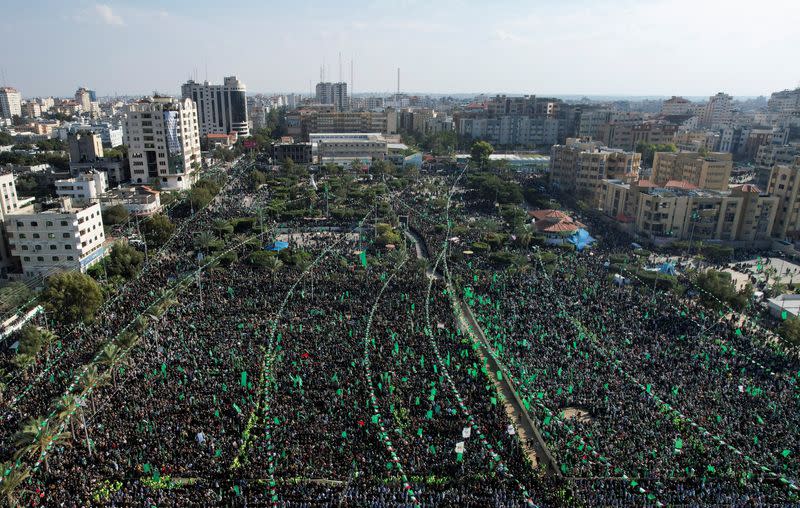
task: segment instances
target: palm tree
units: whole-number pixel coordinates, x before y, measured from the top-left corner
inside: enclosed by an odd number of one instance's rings
[[[117,387],[116,371],[115,367],[122,357],[122,349],[114,343],[110,343],[105,346],[98,360],[100,364],[109,368],[112,374],[112,378],[115,388]]]
[[[194,247],[204,252],[208,252],[212,246],[215,242],[215,237],[210,232],[204,231],[195,235],[194,240]]]
[[[216,219],[213,223],[212,227],[219,237],[222,238],[231,232],[232,232],[232,228],[231,224],[227,221],[223,219]]]
[[[13,461],[7,461],[0,466],[4,474],[8,470],[8,475],[4,475],[3,480],[0,484],[0,495],[4,499],[6,506],[21,506],[20,500],[22,496],[27,491],[17,491],[18,487],[24,483],[30,476],[30,469],[25,466],[16,466]]]
[[[43,458],[45,467],[45,471],[49,472],[49,467],[47,455],[46,453],[51,447],[61,445],[68,446],[71,444],[72,434],[69,432],[64,432],[56,429],[52,429],[48,423],[44,428],[37,443],[38,447],[38,456]]]
[[[119,347],[125,350],[129,349],[139,341],[140,337],[133,333],[128,332],[124,332],[117,338],[116,343]]]
[[[57,340],[58,336],[48,329],[41,329],[41,342],[46,352],[46,360],[49,365],[49,357],[50,349]]]
[[[14,456],[15,460],[32,452],[37,449],[37,444],[40,438],[44,433],[44,428],[47,424],[46,420],[42,418],[36,418],[30,417],[23,423],[21,427],[12,437],[12,441],[17,450]]]
[[[28,380],[29,372],[30,368],[36,363],[35,355],[31,354],[18,354],[13,358],[13,362],[16,368],[22,372],[24,380],[26,381]]]
[[[237,233],[232,237],[232,241],[233,245],[238,245],[237,249],[240,249],[240,252],[243,254],[247,246],[246,244],[249,238],[249,236],[243,233]]]
[[[96,365],[91,364],[87,369],[83,376],[81,395],[84,399],[88,399],[92,407],[92,413],[96,412],[94,400],[90,391],[99,383],[101,378],[98,373]]]
[[[71,416],[77,411],[78,405],[75,395],[71,394],[66,397],[57,401],[55,405],[56,407],[58,420],[63,421],[69,418],[70,428],[72,436],[75,436],[74,421]]]
[[[271,256],[265,259],[264,266],[268,271],[270,271],[273,276],[274,277],[277,272],[281,269],[284,263],[276,256]]]

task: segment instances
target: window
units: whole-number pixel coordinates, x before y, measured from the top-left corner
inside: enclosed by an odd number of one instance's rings
[[[38,233],[33,233],[32,236],[35,240],[36,239],[40,238],[40,234]]]
[[[20,233],[19,236],[20,239],[24,239],[26,238],[26,234],[24,233]]]
[[[57,250],[57,245],[53,244],[50,245],[50,250]]]
[[[74,260],[74,257],[72,256],[67,256],[66,259],[70,261]]]
[[[42,262],[44,261],[44,257],[42,256],[38,256],[37,259],[37,261]]]
[[[30,260],[30,257],[26,256],[22,259],[27,262],[31,261]]]
[[[53,239],[55,238],[55,234],[53,233],[48,233],[48,237],[49,239]]]
[[[72,249],[72,245],[66,245],[64,246],[65,250],[70,250]]]
[[[51,227],[55,224],[51,221],[46,221],[46,225],[47,227]]]
[[[59,257],[57,256],[52,256],[52,261],[59,261]]]
[[[66,239],[70,238],[70,233],[64,233],[63,232],[62,237]]]
[[[38,227],[38,222],[36,221],[31,221],[31,226],[34,227]]]
[[[69,224],[67,223],[69,222],[65,221],[62,220],[60,224],[62,225],[60,226],[66,226]]]

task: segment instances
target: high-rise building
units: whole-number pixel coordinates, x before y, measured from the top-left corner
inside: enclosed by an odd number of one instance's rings
[[[152,98],[142,100],[130,105],[126,119],[126,135],[129,152],[131,179],[134,184],[151,183],[159,184],[163,189],[189,189],[193,183],[195,171],[200,167],[201,161],[197,106],[191,99],[179,99],[157,96]]]
[[[346,82],[321,82],[316,85],[316,101],[320,104],[326,105],[331,104],[335,106],[339,111],[345,111],[349,109],[349,100]]]
[[[21,105],[21,95],[15,88],[7,87],[2,87],[0,90],[0,118],[12,118],[15,116],[21,116],[22,112]]]
[[[726,126],[732,121],[733,113],[732,96],[721,92],[710,98],[702,114],[701,125],[714,128]]]
[[[658,185],[663,186],[672,181],[683,181],[701,189],[727,191],[732,167],[732,155],[728,153],[716,152],[705,154],[694,152],[656,152],[654,156],[653,169],[651,181]]]
[[[235,131],[239,137],[250,136],[245,85],[234,76],[224,78],[222,85],[211,84],[207,81],[200,83],[190,80],[182,85],[182,98],[193,100],[197,106],[198,116],[200,124],[200,134],[203,138],[209,134],[229,134]]]
[[[769,181],[768,193],[780,199],[772,231],[772,236],[779,239],[785,239],[790,238],[794,240],[800,239],[800,184],[800,164],[796,163],[792,165],[775,165],[772,170]]]
[[[83,87],[81,87],[76,91],[75,95],[75,99],[76,103],[80,106],[83,112],[91,112],[92,108],[91,103],[92,101],[90,91]]]
[[[683,115],[690,114],[692,110],[692,102],[682,97],[672,96],[671,98],[663,101],[661,108],[661,114],[665,116]]]
[[[70,162],[95,162],[98,158],[102,158],[104,153],[100,134],[89,131],[81,131],[68,134],[68,139]]]
[[[613,179],[623,181],[632,181],[638,179],[639,171],[641,164],[641,154],[634,152],[626,152],[620,149],[612,149],[604,146],[600,143],[574,138],[568,138],[565,145],[554,145],[551,150],[550,167],[550,183],[564,192],[573,192],[582,197],[592,200],[592,204],[596,205],[600,198],[599,190],[602,179]]]

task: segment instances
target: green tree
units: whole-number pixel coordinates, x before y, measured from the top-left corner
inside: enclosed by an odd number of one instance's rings
[[[490,155],[495,151],[491,144],[485,141],[475,141],[472,145],[470,151],[471,160],[479,169],[487,169],[489,166]]]
[[[103,210],[102,215],[104,225],[108,226],[113,225],[120,224],[128,220],[130,215],[127,209],[122,205],[114,205]]]
[[[194,209],[195,212],[203,208],[207,205],[213,200],[213,196],[207,188],[196,186],[189,190],[189,200]]]
[[[24,283],[18,281],[12,282],[0,288],[0,312],[8,312],[16,309],[32,300],[35,295],[33,291]]]
[[[90,322],[94,319],[95,314],[102,303],[102,292],[96,281],[88,275],[75,271],[58,273],[48,279],[46,287],[42,294],[42,299],[48,313],[63,323]]]
[[[652,166],[654,159],[654,154],[657,152],[677,152],[677,146],[673,144],[657,144],[647,143],[641,140],[636,147],[636,151],[642,154],[642,163],[647,166]]]
[[[35,355],[40,352],[43,344],[42,335],[41,331],[35,326],[31,324],[26,324],[20,332],[18,353],[25,355]]]
[[[147,243],[150,248],[156,248],[161,246],[166,243],[173,233],[175,229],[175,225],[170,221],[168,217],[162,214],[155,214],[142,223],[141,229]]]
[[[134,277],[141,268],[144,261],[144,254],[125,242],[115,242],[112,247],[110,255],[104,260],[106,272],[109,276],[120,276],[126,279],[130,279]]]
[[[98,360],[99,364],[104,366],[109,369],[112,375],[112,381],[116,389],[117,383],[117,365],[123,357],[123,352],[120,347],[113,343],[108,343],[103,349]]]
[[[14,139],[11,135],[6,132],[2,131],[0,131],[0,146],[4,146],[13,145],[14,143]]]
[[[0,483],[0,496],[5,501],[5,505],[11,507],[22,506],[21,500],[24,498],[28,491],[21,487],[27,481],[30,476],[30,470],[27,466],[21,465],[17,466],[13,461],[9,461],[2,464],[0,468],[3,472],[8,472]]]
[[[254,169],[250,175],[250,185],[253,190],[258,189],[262,185],[267,184],[267,179],[266,174],[261,171]]]
[[[778,330],[779,335],[794,346],[800,346],[800,318],[792,317],[782,322]]]
[[[700,293],[700,297],[707,306],[714,308],[719,308],[723,305],[720,302],[726,303],[739,312],[744,309],[753,293],[752,285],[749,284],[743,289],[738,292],[729,272],[714,270],[707,270],[696,275],[695,279],[695,283],[706,291]]]
[[[202,231],[194,236],[193,242],[195,248],[203,252],[207,253],[216,242],[215,236],[211,233],[207,231]]]
[[[213,223],[212,227],[214,231],[220,238],[224,238],[233,233],[234,227],[227,221],[223,219],[216,219]]]

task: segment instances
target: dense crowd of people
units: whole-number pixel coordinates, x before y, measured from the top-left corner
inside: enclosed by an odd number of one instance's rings
[[[163,249],[102,308],[94,322],[72,330],[54,325],[63,343],[10,385],[0,433],[0,453],[5,461],[14,453],[12,436],[25,418],[52,413],[53,401],[87,380],[86,367],[123,328],[147,312],[139,339],[109,378],[65,424],[73,436],[48,450],[48,463],[25,483],[26,503],[45,506],[262,505],[291,506],[657,506],[688,505],[767,506],[796,504],[799,366],[795,360],[777,353],[761,329],[677,295],[638,284],[615,286],[604,261],[630,242],[610,232],[589,252],[542,257],[541,250],[508,246],[529,261],[523,269],[499,269],[480,254],[463,254],[480,237],[471,223],[492,218],[491,212],[473,210],[459,185],[462,173],[426,178],[403,189],[363,192],[379,182],[357,183],[347,205],[366,214],[362,220],[267,218],[268,233],[255,229],[223,239],[239,257],[224,266],[209,265],[196,254],[195,237],[221,221],[250,216],[264,222],[260,207],[270,202],[269,186],[253,190],[245,177],[251,168],[242,162],[208,208],[175,220],[178,229]],[[490,370],[486,353],[502,364],[555,461],[549,470],[516,432],[495,383],[503,376]],[[425,260],[416,259],[414,245],[378,246],[361,226],[406,216]],[[248,262],[247,254],[281,234],[302,257],[268,267]],[[473,315],[459,321],[459,298],[468,304]],[[481,330],[467,330],[472,317]],[[309,208],[329,205],[310,201]]]

